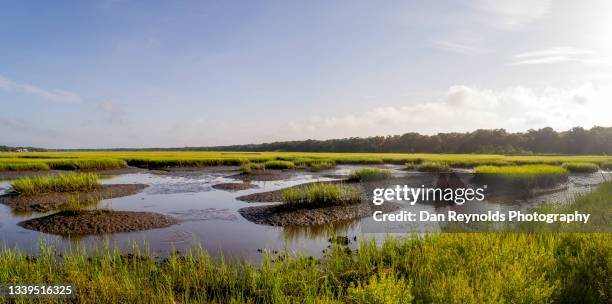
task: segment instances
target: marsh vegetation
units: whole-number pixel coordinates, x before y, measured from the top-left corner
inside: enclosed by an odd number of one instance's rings
[[[360,168],[352,172],[348,178],[351,181],[365,181],[380,180],[388,178],[392,176],[392,172],[388,169],[376,168]]]
[[[480,183],[485,183],[497,185],[502,185],[507,188],[516,190],[518,192],[525,190],[529,190],[538,187],[542,188],[551,187],[563,182],[567,181],[569,173],[568,170],[562,167],[546,165],[525,165],[523,166],[479,166],[474,169],[475,176],[475,180]]]
[[[62,257],[58,256],[53,248],[43,245],[40,256],[33,258],[16,249],[4,249],[0,255],[0,279],[4,282],[25,282],[74,283],[76,299],[40,299],[47,302],[112,303],[155,302],[272,303],[300,302],[313,303],[495,303],[506,302],[529,303],[607,303],[610,299],[610,260],[612,256],[612,242],[609,234],[563,234],[485,233],[479,234],[451,233],[401,239],[388,237],[380,246],[371,240],[362,240],[354,251],[336,243],[320,260],[301,254],[284,254],[279,258],[273,258],[270,253],[266,253],[260,266],[229,259],[216,260],[200,247],[195,247],[182,255],[172,255],[158,262],[145,250],[133,249],[129,256],[104,247],[92,252],[79,249],[64,253]]]
[[[361,191],[356,185],[327,183],[314,183],[303,187],[293,187],[282,191],[282,202],[286,205],[292,207],[315,207],[338,206],[354,204],[361,202]]]
[[[100,187],[98,175],[93,173],[67,173],[69,174],[64,174],[48,176],[41,176],[21,178],[12,180],[11,191],[19,195],[35,195],[52,192],[68,192],[91,191]]]
[[[417,166],[417,170],[421,172],[447,172],[451,171],[451,168],[446,163],[440,162],[433,162],[427,161],[429,162],[424,162]]]
[[[567,162],[562,164],[562,167],[573,173],[593,173],[598,171],[600,167],[593,163],[583,162]]]

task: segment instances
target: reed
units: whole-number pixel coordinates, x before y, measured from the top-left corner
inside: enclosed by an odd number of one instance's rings
[[[581,162],[567,162],[562,164],[562,167],[573,173],[593,173],[599,171],[599,166],[593,163]]]
[[[290,161],[277,160],[273,160],[271,161],[265,161],[264,165],[266,169],[293,169],[296,167],[294,163]]]
[[[525,165],[523,166],[479,166],[474,169],[475,177],[476,181],[482,183],[498,184],[519,191],[526,189],[532,189],[538,187],[550,187],[558,184],[567,181],[569,172],[564,167],[545,165]]]
[[[356,181],[364,181],[379,180],[386,179],[392,176],[392,171],[388,169],[376,168],[361,168],[352,172],[350,176],[349,175],[349,180]]]
[[[50,169],[48,165],[44,163],[37,162],[31,163],[6,163],[0,162],[0,171],[31,171],[29,170],[35,171],[48,170]]]
[[[438,162],[424,162],[418,166],[417,170],[421,172],[447,172],[451,171],[451,169],[446,163]]]
[[[11,191],[19,195],[34,195],[51,192],[67,192],[90,191],[99,187],[98,179],[99,179],[98,175],[91,173],[68,173],[70,174],[65,174],[42,176],[21,178],[13,180],[11,187]]]
[[[289,188],[282,191],[282,201],[285,205],[292,206],[305,206],[309,207],[330,206],[347,205],[361,202],[361,193],[358,187],[352,185],[324,183],[315,183],[300,187]]]
[[[165,259],[154,259],[146,248],[133,247],[129,256],[105,246],[89,251],[79,247],[57,254],[56,249],[43,243],[36,258],[16,249],[4,247],[0,253],[0,281],[7,283],[31,282],[53,284],[74,284],[75,298],[39,298],[37,302],[50,303],[333,303],[608,303],[610,299],[610,280],[612,244],[610,234],[534,233],[443,233],[405,238],[388,237],[382,242],[366,239],[359,242],[357,251],[335,244],[320,260],[303,254],[282,254],[280,259],[274,259],[266,251],[260,265],[229,258],[212,258],[202,247],[196,246],[181,255],[173,254]],[[0,302],[12,302],[12,299],[1,298]],[[26,299],[14,299],[19,303]]]

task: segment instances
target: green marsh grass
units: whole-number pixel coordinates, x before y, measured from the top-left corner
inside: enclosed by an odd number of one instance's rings
[[[410,170],[414,170],[418,168],[418,164],[413,162],[407,162],[404,164],[405,168],[405,169]]]
[[[47,164],[38,162],[30,163],[6,163],[0,162],[0,171],[27,171],[31,170],[36,171],[49,170],[50,168]]]
[[[479,166],[474,169],[475,177],[478,182],[483,182],[499,184],[504,184],[508,187],[517,187],[517,190],[526,189],[532,189],[536,187],[549,187],[567,181],[569,173],[567,169],[558,166],[542,165],[526,165],[522,166]]]
[[[245,261],[219,257],[214,259],[202,247],[194,247],[181,256],[174,254],[162,260],[156,260],[144,249],[134,248],[129,256],[105,246],[89,251],[77,247],[58,256],[54,247],[42,243],[39,256],[34,258],[16,249],[4,248],[0,253],[0,281],[7,283],[70,283],[74,285],[76,299],[40,298],[45,303],[312,303],[609,303],[612,244],[611,234],[531,233],[445,233],[406,238],[387,238],[380,244],[368,239],[360,241],[355,252],[335,244],[320,260],[301,254],[285,254],[283,259],[274,259],[266,252],[260,265],[255,265]],[[1,297],[0,302],[10,301]]]
[[[351,173],[348,179],[354,181],[360,181],[379,180],[386,179],[392,176],[392,172],[388,169],[376,168],[361,168],[356,170]]]
[[[567,204],[549,203],[545,203],[528,211],[549,214],[570,214],[576,211],[585,214],[591,214],[587,224],[579,223],[572,223],[556,222],[552,223],[536,222],[523,222],[519,224],[520,231],[553,232],[599,232],[612,233],[612,204],[610,204],[610,198],[612,198],[612,181],[607,181],[598,185],[596,189],[591,192],[578,194]]]
[[[52,169],[63,170],[103,170],[118,169],[127,167],[128,165],[126,161],[118,159],[93,159],[75,160],[72,159],[68,160],[54,160],[46,162],[48,166]]]
[[[13,180],[11,187],[12,192],[22,195],[34,195],[51,192],[66,192],[89,191],[93,190],[99,187],[98,179],[99,179],[98,175],[91,173],[70,173],[66,174],[20,178]]]
[[[265,161],[264,165],[266,169],[293,169],[297,166],[292,162],[290,161],[278,160],[272,160],[270,161]]]
[[[418,164],[417,170],[421,172],[447,172],[451,171],[451,169],[446,163],[438,162],[424,162],[419,165]]]
[[[311,171],[320,171],[334,168],[336,165],[335,161],[331,160],[313,160],[315,161],[309,163],[309,167]]]
[[[573,173],[593,173],[598,171],[599,170],[599,166],[593,163],[581,162],[568,162],[562,164],[562,167]]]
[[[336,164],[334,160],[326,159],[301,158],[300,158],[290,160],[293,162],[297,168],[308,168],[312,171],[320,171],[333,168]]]
[[[255,170],[265,170],[265,165],[262,163],[246,163],[241,166],[241,173],[244,174],[250,174]]]
[[[282,202],[288,206],[301,206],[310,207],[348,205],[361,202],[361,191],[355,185],[323,183],[315,183],[300,187],[289,188],[282,191]]]
[[[498,166],[532,164],[560,165],[565,162],[588,162],[600,164],[612,161],[612,156],[543,156],[538,155],[526,156],[510,156],[490,154],[445,154],[407,153],[325,153],[303,152],[261,152],[253,153],[189,151],[95,151],[91,152],[30,152],[26,154],[7,152],[0,152],[1,162],[19,163],[44,163],[56,161],[77,160],[119,159],[125,161],[131,166],[147,168],[182,167],[233,166],[239,166],[247,162],[257,163],[275,160],[295,161],[299,163],[303,159],[329,160],[339,164],[404,164],[408,162],[419,164],[425,162],[436,162],[445,163],[452,167],[463,168],[471,168],[483,165],[494,165]],[[67,165],[67,169],[78,169],[78,166]]]
[[[242,158],[208,158],[202,159],[172,158],[148,159],[136,159],[126,159],[128,165],[137,167],[153,169],[157,168],[180,167],[200,167],[223,166],[239,166],[249,161]]]
[[[604,162],[600,164],[601,169],[612,171],[612,162]]]

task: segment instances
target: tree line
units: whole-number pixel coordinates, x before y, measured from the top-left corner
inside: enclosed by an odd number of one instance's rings
[[[375,152],[382,153],[386,152],[405,153],[483,153],[506,154],[573,154],[612,155],[612,127],[596,127],[589,129],[575,127],[567,131],[558,132],[549,127],[540,129],[514,133],[508,132],[504,129],[480,129],[472,132],[462,133],[439,133],[435,135],[425,135],[413,132],[400,135],[378,136],[364,138],[356,137],[338,139],[289,141],[253,144],[207,147],[185,147],[177,150],[224,151],[274,151],[297,152]]]

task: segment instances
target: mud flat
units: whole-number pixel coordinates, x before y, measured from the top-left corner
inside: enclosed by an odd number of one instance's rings
[[[13,179],[25,177],[30,177],[46,175],[53,175],[58,174],[63,172],[65,171],[57,170],[27,170],[23,171],[0,171],[0,179]]]
[[[167,227],[178,222],[171,217],[162,214],[147,212],[119,211],[105,210],[79,210],[77,211],[64,211],[43,217],[29,220],[19,223],[20,226],[26,229],[38,231],[52,234],[67,235],[84,235],[127,232],[146,230],[150,229]]]
[[[247,174],[242,173],[228,176],[228,178],[236,179],[244,181],[275,181],[287,179],[291,177],[295,172],[297,170],[286,170],[288,171],[281,170],[277,170],[270,169],[262,171],[255,171],[251,173]]]
[[[0,203],[7,205],[16,211],[29,212],[46,212],[59,209],[71,199],[78,198],[80,203],[86,203],[97,200],[121,197],[132,195],[137,193],[148,186],[141,184],[115,184],[113,185],[103,185],[98,189],[94,191],[80,192],[58,192],[46,193],[38,195],[28,196],[16,195],[11,193],[0,196]]]
[[[223,190],[233,192],[243,190],[258,188],[258,186],[253,184],[247,183],[220,183],[222,184],[217,184],[212,186],[212,188],[220,190]]]
[[[275,226],[306,226],[321,225],[341,221],[353,220],[365,217],[370,215],[376,210],[380,210],[386,213],[397,210],[399,206],[392,203],[387,203],[380,206],[376,206],[368,203],[361,203],[347,206],[335,206],[316,208],[302,208],[298,209],[292,208],[282,205],[274,205],[247,207],[237,210],[241,215],[248,220],[257,224]]]

